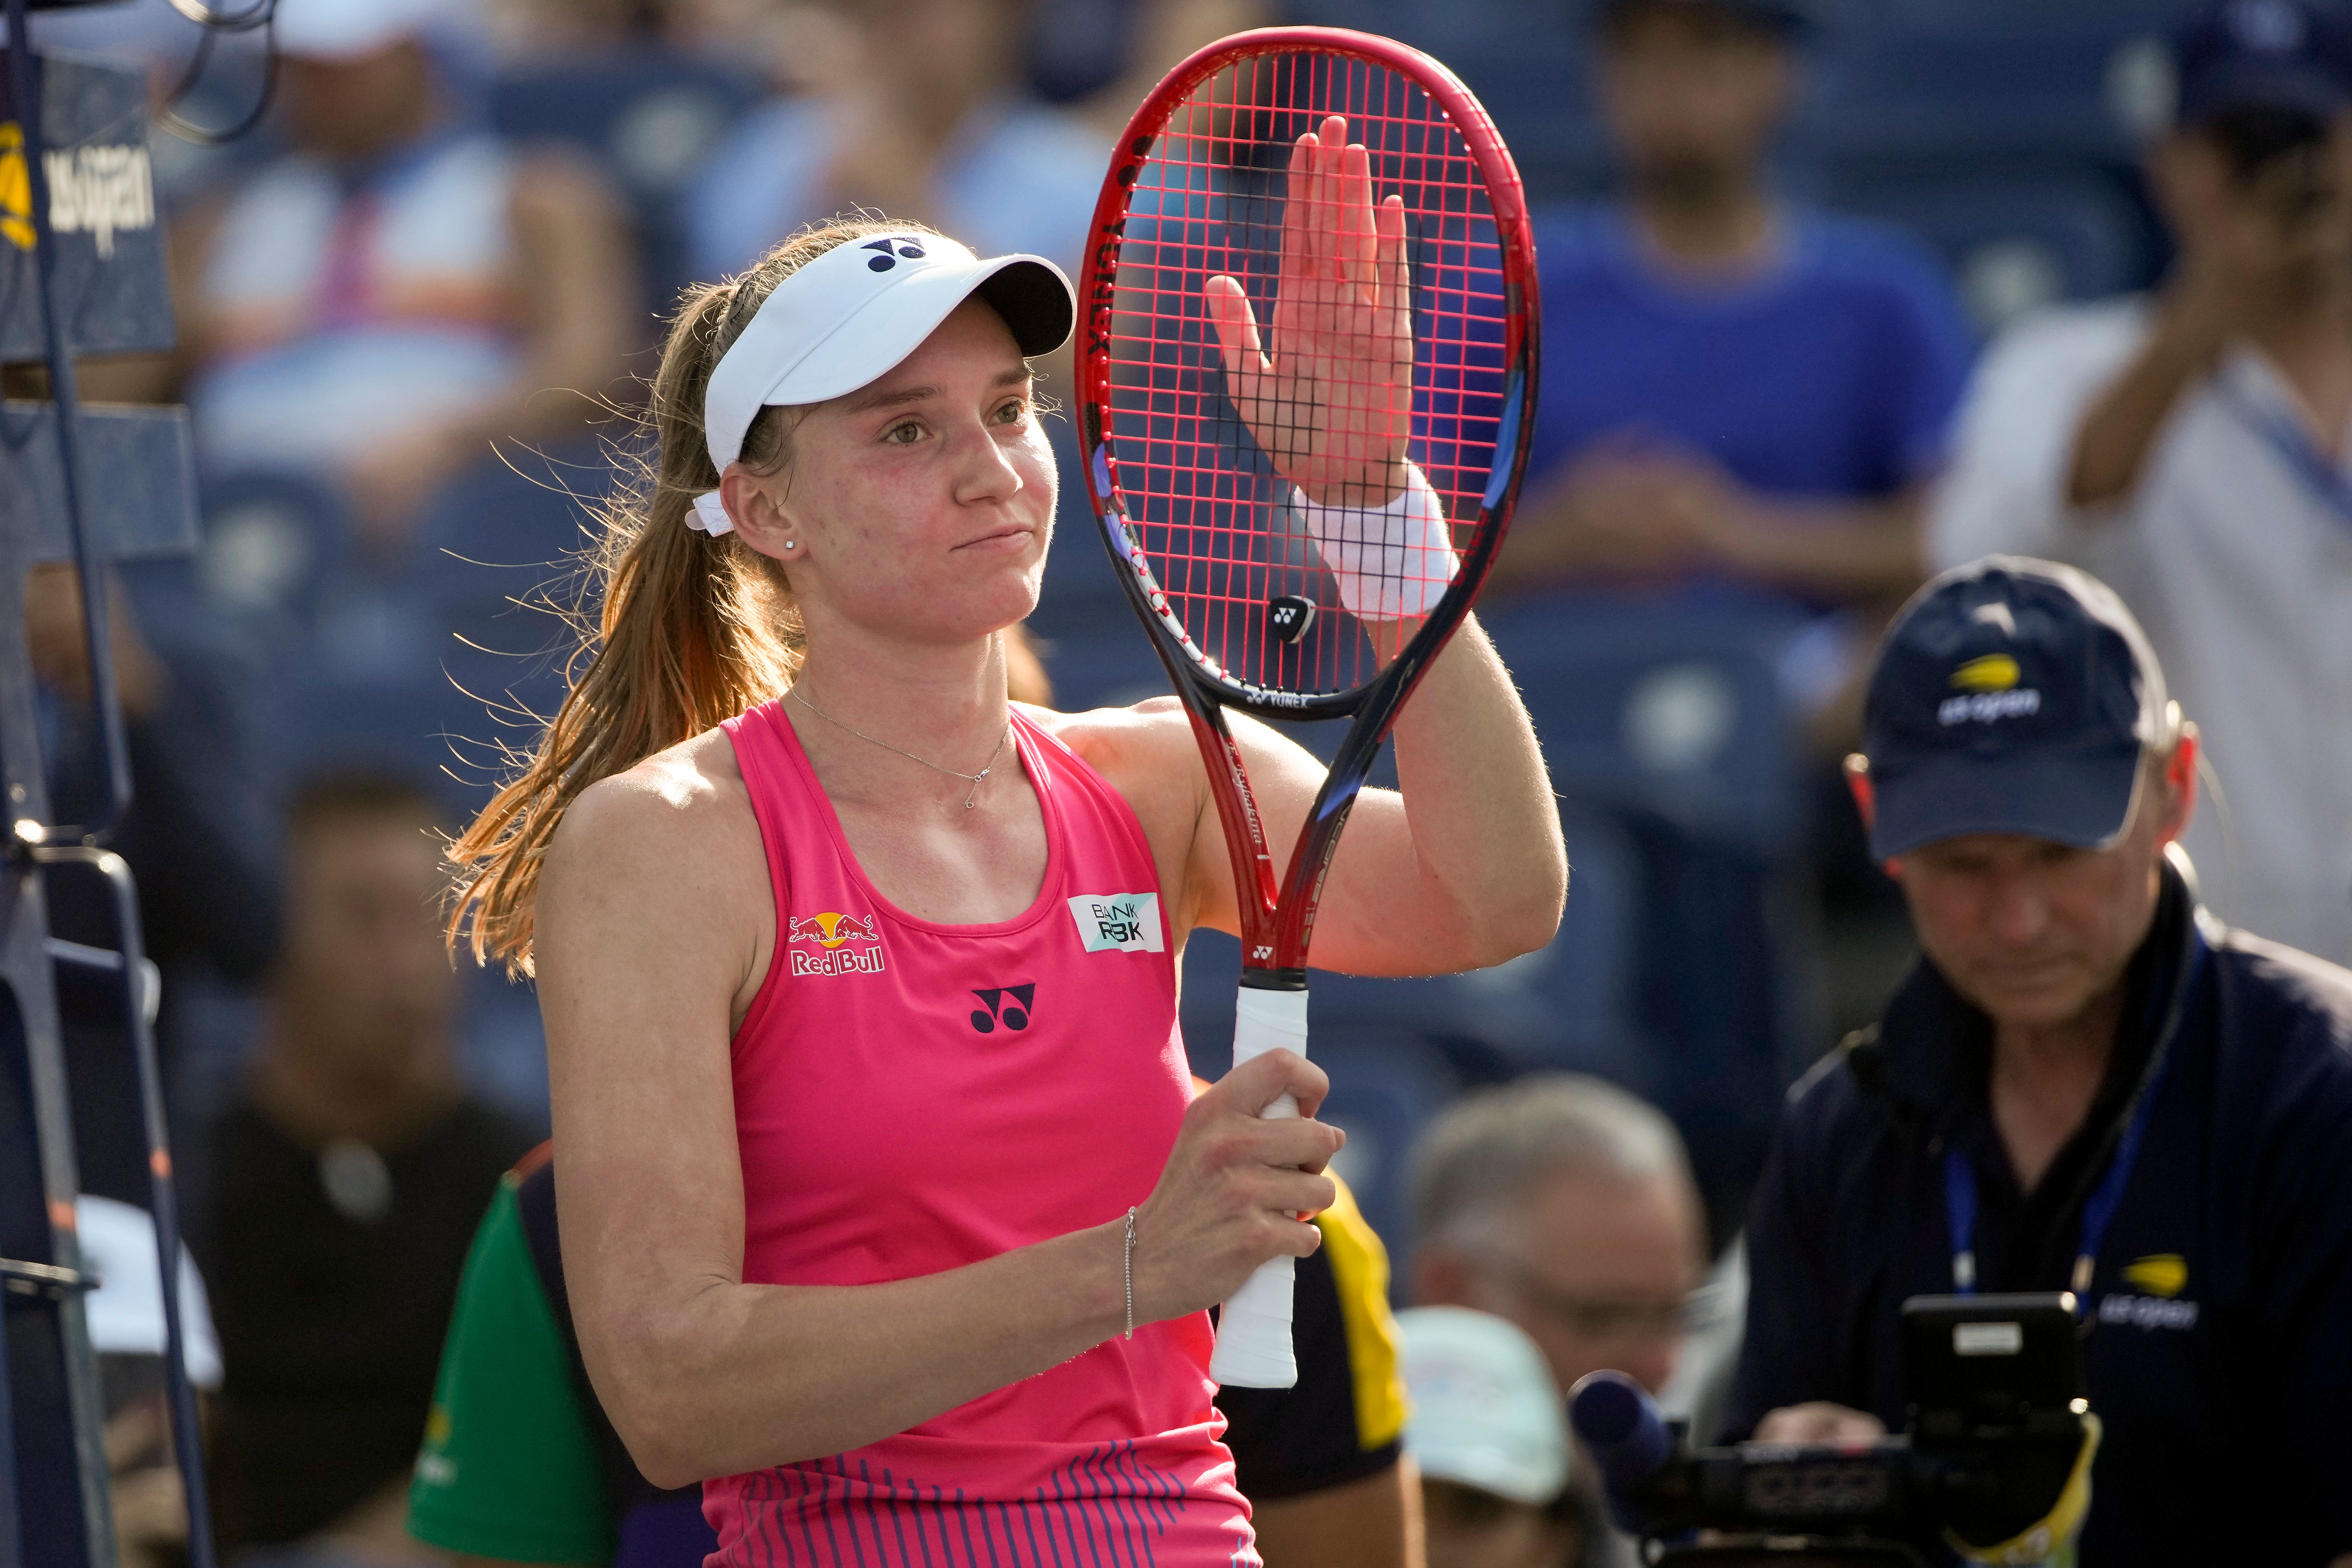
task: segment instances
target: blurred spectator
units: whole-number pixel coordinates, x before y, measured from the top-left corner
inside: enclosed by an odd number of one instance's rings
[[[1645,875],[1657,889],[1635,956],[1637,1017],[1668,1060],[1649,1080],[1692,1144],[1718,1244],[1737,1230],[1784,1084],[1818,1049],[1816,1011],[1867,1015],[1885,976],[1857,958],[1900,940],[1900,913],[1865,858],[1831,761],[1852,728],[1853,677],[1873,630],[1923,575],[1918,510],[1967,373],[1972,338],[1946,276],[1923,247],[1896,232],[1793,205],[1771,189],[1768,158],[1794,98],[1807,23],[1797,0],[1587,0],[1596,30],[1597,96],[1622,174],[1619,200],[1540,219],[1537,226],[1547,353],[1522,500],[1495,583],[1570,618],[1578,595],[1637,597],[1656,620],[1658,661],[1717,659],[1731,626],[1778,679],[1723,719],[1696,756],[1738,727],[1769,734],[1776,773],[1755,781],[1758,794],[1812,803],[1749,841],[1735,841],[1659,787],[1633,803]],[[1694,767],[1663,751],[1640,764],[1651,787]],[[1809,724],[1831,748],[1810,760],[1791,733]],[[1584,671],[1562,662],[1548,677],[1575,689]],[[1820,925],[1790,917],[1817,903]]]
[[[1681,1141],[1661,1112],[1622,1089],[1580,1074],[1539,1074],[1465,1096],[1433,1121],[1413,1153],[1414,1253],[1410,1294],[1416,1307],[1459,1306],[1494,1313],[1515,1324],[1538,1346],[1559,1390],[1596,1369],[1621,1369],[1657,1393],[1675,1373],[1701,1292],[1706,1242],[1706,1220]],[[1606,1525],[1587,1477],[1578,1482],[1585,1489],[1586,1562],[1631,1563],[1632,1544]]]
[[[2202,725],[2216,797],[2186,838],[2209,903],[2225,918],[2339,963],[2352,963],[2352,40],[2341,17],[2294,0],[2242,0],[2206,10],[2174,36],[2178,121],[2149,153],[2151,184],[2179,244],[2179,266],[2158,295],[2052,310],[2021,322],[1996,344],[1980,374],[1933,527],[1933,554],[1945,565],[2000,550],[2072,560],[2114,585],[2141,618],[2184,703]]]
[[[1414,1305],[1461,1305],[1505,1316],[1535,1340],[1562,1390],[1591,1371],[1611,1367],[1633,1374],[1654,1394],[1675,1372],[1705,1263],[1705,1224],[1680,1138],[1662,1113],[1622,1089],[1579,1074],[1541,1074],[1470,1093],[1433,1121],[1414,1152]]]
[[[213,1289],[226,1371],[217,1470],[224,1539],[279,1549],[271,1563],[331,1563],[339,1552],[398,1560],[404,1487],[433,1387],[439,1347],[473,1226],[507,1166],[535,1141],[530,1131],[465,1098],[452,1061],[456,979],[442,944],[437,904],[446,882],[430,800],[399,778],[353,773],[306,786],[290,809],[287,937],[269,983],[268,1016],[241,1098],[211,1129],[212,1216],[203,1258]]]
[[[561,153],[514,152],[475,126],[457,44],[463,0],[281,0],[277,14],[278,118],[291,148],[175,225],[182,374],[203,460],[211,470],[259,467],[331,473],[348,487],[364,529],[382,545],[398,541],[424,501],[450,476],[488,458],[494,439],[543,439],[578,427],[621,371],[636,301],[630,246],[614,198],[589,168]]]
[[[1024,0],[835,0],[796,8],[788,58],[798,91],[748,117],[713,157],[689,208],[695,265],[705,279],[740,271],[803,224],[860,206],[929,223],[961,237],[982,254],[1024,252],[1045,255],[1073,271],[1107,163],[1108,140],[1072,117],[1028,100],[1022,88]]]
[[[1565,1568],[1580,1560],[1582,1545],[1581,1510],[1577,1494],[1569,1488],[1570,1447],[1562,1395],[1538,1349],[1523,1332],[1501,1318],[1457,1307],[1423,1307],[1400,1313],[1403,1373],[1412,1406],[1405,1441],[1422,1473],[1428,1568]]]
[[[1969,332],[1945,276],[1921,247],[1893,233],[1787,206],[1767,186],[1767,154],[1791,100],[1802,18],[1787,0],[1605,0],[1598,6],[1600,99],[1626,176],[1626,199],[1538,226],[1548,354],[1528,489],[1497,573],[1497,584],[1528,588],[1571,578],[1674,580],[1702,573],[1758,582],[1820,606],[1895,602],[1918,581],[1917,488],[1936,465],[1970,355]]]

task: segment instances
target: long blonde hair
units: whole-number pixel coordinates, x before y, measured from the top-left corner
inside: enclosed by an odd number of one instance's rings
[[[567,805],[583,790],[784,691],[803,658],[803,627],[784,569],[730,533],[712,538],[686,527],[693,499],[720,482],[706,447],[702,402],[713,370],[775,288],[809,261],[844,243],[887,233],[932,232],[920,225],[875,218],[839,219],[793,235],[739,277],[688,289],[673,318],[641,426],[655,451],[628,485],[600,509],[601,536],[588,555],[591,599],[602,602],[572,658],[570,692],[526,762],[447,851],[458,872],[446,935],[453,949],[466,942],[478,962],[500,961],[511,975],[532,973],[533,905],[543,855]],[[785,459],[789,425],[782,409],[766,408],[746,434],[741,460],[755,471],[769,471]]]

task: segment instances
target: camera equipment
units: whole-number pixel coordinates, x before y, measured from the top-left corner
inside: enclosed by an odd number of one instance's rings
[[[1678,1548],[1664,1560],[1724,1568],[1744,1562],[1918,1563],[1918,1549],[1949,1539],[1957,1546],[1990,1549],[2045,1527],[2054,1551],[2075,1521],[2064,1521],[2090,1434],[2071,1296],[2048,1294],[1921,1297],[1905,1302],[1902,1318],[1909,1428],[1903,1436],[1876,1441],[1814,1444],[1753,1443],[1691,1450],[1639,1385],[1620,1373],[1598,1372],[1580,1381],[1570,1398],[1571,1423],[1601,1471],[1614,1520],[1632,1534],[1668,1541],[1704,1529],[1773,1539],[1769,1553],[1757,1543]],[[1803,1550],[1788,1551],[1789,1538],[1804,1538]]]

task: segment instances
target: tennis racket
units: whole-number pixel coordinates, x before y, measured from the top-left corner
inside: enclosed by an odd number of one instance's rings
[[[1090,492],[1109,555],[1183,702],[1207,763],[1237,883],[1244,963],[1236,1011],[1235,1065],[1277,1046],[1307,1050],[1307,962],[1319,894],[1345,820],[1405,700],[1465,616],[1502,540],[1526,456],[1538,340],[1535,260],[1518,174],[1483,107],[1444,66],[1394,40],[1338,29],[1294,26],[1242,33],[1196,53],[1150,93],[1122,137],[1089,234],[1077,379]],[[1225,711],[1293,720],[1354,719],[1286,867],[1278,873]],[[1223,1307],[1212,1374],[1229,1385],[1286,1388],[1297,1381],[1289,1332],[1292,1259],[1267,1263]],[[1287,1096],[1264,1114],[1297,1115]]]

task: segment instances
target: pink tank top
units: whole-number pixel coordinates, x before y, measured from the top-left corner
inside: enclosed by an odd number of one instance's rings
[[[745,1281],[853,1286],[936,1273],[1118,1217],[1152,1191],[1192,1092],[1154,864],[1139,825],[1124,800],[1075,752],[1015,712],[1018,755],[1041,803],[1049,854],[1043,885],[1030,909],[1003,923],[950,927],[913,917],[884,900],[861,871],[788,720],[773,701],[726,722],[763,838],[777,903],[777,945],[769,973],[733,1041],[732,1072],[746,1211]],[[1229,1568],[1259,1563],[1207,1371],[1213,1336],[1205,1313],[1149,1326],[863,1449],[705,1483],[705,1509],[721,1543],[707,1568],[857,1564],[869,1568]]]

